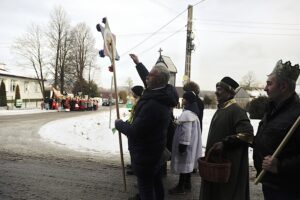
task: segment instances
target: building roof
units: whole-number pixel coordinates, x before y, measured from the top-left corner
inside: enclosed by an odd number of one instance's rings
[[[0,76],[12,77],[19,78],[34,80],[38,80],[37,78],[31,77],[20,75],[15,74],[11,73],[4,69],[0,69]],[[44,81],[46,81],[45,78]]]
[[[236,93],[235,98],[250,98],[251,95],[247,92],[249,91],[247,91],[241,87],[240,87]]]
[[[263,90],[265,89],[256,89],[252,90],[247,90],[247,91],[251,98],[252,97],[253,99],[253,97],[257,98],[255,97],[263,96],[267,96],[267,93]]]
[[[172,61],[170,57],[161,55],[158,59],[156,63],[156,64],[159,63],[163,63],[168,68],[170,72],[175,73],[177,73],[177,69],[173,62]]]

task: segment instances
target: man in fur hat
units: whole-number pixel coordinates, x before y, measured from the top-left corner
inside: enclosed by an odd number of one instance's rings
[[[300,71],[298,64],[293,66],[290,61],[283,63],[279,59],[272,73],[268,77],[265,88],[268,95],[268,106],[265,114],[259,125],[257,133],[254,142],[254,154],[253,156],[255,167],[258,173],[263,169],[267,171],[261,181],[265,200],[277,200],[281,199],[296,200],[300,200],[300,170],[300,127],[297,128],[286,145],[277,157],[273,158],[271,156],[282,141],[300,114],[300,101],[298,96],[295,91],[296,82],[298,78]]]
[[[218,108],[213,117],[210,126],[206,147],[206,154],[211,147],[214,154],[222,153],[231,163],[231,173],[227,183],[218,183],[212,182],[202,179],[200,194],[200,200],[249,200],[249,188],[248,145],[253,141],[253,129],[250,123],[250,121],[245,111],[238,106],[234,98],[236,90],[240,85],[230,77],[224,77],[221,81],[216,84],[216,95],[218,103]]]

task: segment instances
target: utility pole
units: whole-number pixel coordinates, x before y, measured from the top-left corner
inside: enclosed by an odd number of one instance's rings
[[[192,31],[192,25],[193,11],[193,7],[194,6],[190,5],[188,7],[188,12],[187,27],[187,31],[186,48],[185,65],[185,71],[183,79],[183,84],[184,84],[190,81],[191,65],[191,54],[194,49],[193,39],[194,39]]]

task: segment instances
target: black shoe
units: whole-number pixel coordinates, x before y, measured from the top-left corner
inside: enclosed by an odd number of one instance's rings
[[[131,170],[129,170],[125,172],[127,173],[125,174],[130,175],[135,175],[135,173]]]
[[[137,194],[133,197],[128,198],[128,200],[141,200],[140,196],[138,195],[140,194]]]
[[[177,186],[169,190],[168,193],[171,195],[184,195],[185,194],[185,190],[181,187],[180,188],[177,184]]]

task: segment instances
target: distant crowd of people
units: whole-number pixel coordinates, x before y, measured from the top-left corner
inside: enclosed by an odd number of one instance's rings
[[[50,98],[46,98],[42,101],[41,105],[41,109],[51,110],[55,110],[74,111],[88,111],[97,110],[98,108],[98,100],[88,99],[83,99],[79,98],[75,97],[77,98],[66,98],[60,99]]]
[[[299,65],[292,65],[289,61],[284,63],[280,60],[276,65],[273,71],[268,76],[265,89],[268,95],[268,104],[263,118],[260,123],[255,137],[250,120],[245,110],[238,105],[234,98],[239,85],[232,77],[226,76],[216,83],[216,89],[215,93],[218,104],[218,108],[212,118],[205,147],[205,157],[210,157],[209,162],[214,163],[220,155],[231,163],[229,178],[224,182],[213,181],[202,176],[199,200],[250,200],[249,183],[249,168],[248,147],[254,148],[253,159],[258,175],[263,169],[265,173],[261,179],[263,195],[265,200],[300,200],[300,174],[300,128],[297,123],[300,113],[300,100],[295,91],[295,86],[300,72]],[[131,160],[131,168],[137,178],[138,188],[138,194],[128,200],[165,200],[164,188],[162,179],[166,160],[171,159],[171,171],[179,175],[178,183],[168,191],[170,195],[183,195],[192,191],[191,173],[202,164],[197,162],[202,156],[202,136],[203,103],[199,96],[200,88],[194,81],[189,81],[184,85],[183,104],[182,114],[174,121],[173,108],[177,106],[179,97],[174,87],[168,83],[170,77],[168,69],[158,62],[149,72],[134,53],[129,55],[136,65],[136,69],[144,84],[144,91],[142,86],[132,88],[132,92],[136,94],[136,102],[132,109],[130,118],[126,122],[118,118],[115,122],[115,128],[128,137],[128,144]],[[289,141],[284,139],[293,125],[297,125]],[[278,147],[283,144],[284,148],[278,153]],[[276,156],[272,156],[276,150]]]

